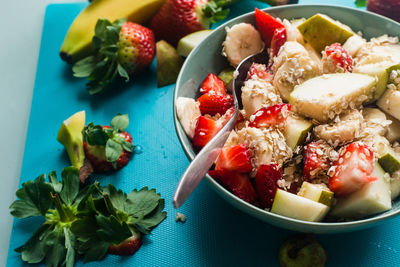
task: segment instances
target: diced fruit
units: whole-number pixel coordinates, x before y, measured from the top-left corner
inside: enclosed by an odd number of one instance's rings
[[[332,164],[332,173],[329,180],[329,188],[337,195],[347,195],[358,190],[366,184],[370,183],[378,179],[371,174],[373,170],[374,160],[374,153],[369,147],[361,143],[353,142],[343,149],[338,160]]]
[[[260,202],[262,208],[271,208],[275,197],[276,192],[278,188],[278,180],[282,179],[283,175],[282,170],[277,164],[269,164],[267,165],[260,165],[257,171],[255,182],[256,182],[256,189]]]
[[[271,41],[271,52],[273,56],[276,56],[278,53],[281,46],[285,43],[287,39],[287,35],[286,28],[276,28],[274,32],[273,37]]]
[[[349,37],[345,43],[343,44],[343,48],[347,50],[352,57],[355,57],[358,51],[366,44],[366,40],[356,34],[352,35],[354,36]]]
[[[193,49],[205,39],[212,31],[213,30],[202,30],[190,34],[186,36],[179,40],[178,44],[177,49],[178,54],[184,57],[187,57]]]
[[[270,47],[271,43],[272,40],[276,29],[285,28],[283,24],[279,21],[267,13],[264,12],[256,8],[255,9],[255,17],[257,29],[258,29],[265,43],[266,47]]]
[[[400,194],[400,172],[398,171],[394,173],[393,173],[390,179],[390,183],[391,199],[393,200],[397,198]]]
[[[208,92],[199,97],[197,101],[199,102],[199,107],[202,114],[203,115],[207,114],[213,116],[217,114],[223,115],[229,108],[233,106],[233,98],[231,95],[227,94],[224,95],[211,92]]]
[[[301,32],[306,42],[311,44],[317,52],[322,52],[325,48],[333,43],[338,43],[342,44],[350,37],[354,34],[349,27],[323,14],[316,14],[304,22],[298,26],[299,31]]]
[[[392,142],[400,140],[400,121],[388,114],[386,114],[387,119],[393,122],[387,127],[387,132],[385,136],[389,141],[390,142]]]
[[[266,65],[263,64],[253,63],[250,68],[246,79],[250,79],[251,78],[255,75],[259,78],[267,81],[272,79],[273,78],[273,74],[268,71]]]
[[[246,145],[242,144],[237,145],[229,147],[223,147],[219,155],[216,163],[215,170],[225,170],[239,172],[250,172],[252,169],[251,159],[249,150],[248,150]]]
[[[325,205],[297,195],[278,189],[276,193],[274,201],[271,210],[271,212],[282,215],[288,217],[300,220],[316,222],[323,220],[329,209],[329,207]]]
[[[390,145],[381,143],[383,144],[378,145],[377,147],[378,161],[381,166],[383,170],[389,173],[392,173],[400,169],[400,158],[398,154],[390,147]]]
[[[192,139],[194,135],[195,127],[196,129],[197,120],[201,115],[200,109],[199,107],[199,103],[194,100],[195,99],[184,97],[178,97],[175,104],[176,108],[177,115],[179,119],[181,125],[188,137]]]
[[[83,147],[82,135],[82,131],[85,125],[85,111],[81,111],[76,113],[67,119],[63,122],[60,128],[57,136],[57,140],[62,144],[63,144],[67,152],[72,166],[76,167],[78,170],[82,167],[84,163],[85,155]]]
[[[271,126],[278,125],[285,123],[288,116],[289,116],[291,107],[289,104],[278,104],[268,107],[264,107],[255,112],[251,117],[250,115],[250,120],[249,127],[256,127],[258,128],[263,127],[267,127]]]
[[[389,63],[382,62],[378,63],[375,63],[357,66],[354,70],[353,72],[356,73],[360,73],[369,75],[377,79],[376,89],[374,93],[373,99],[371,99],[371,102],[378,100],[382,95],[385,91],[387,87],[388,79],[387,64],[391,64]]]
[[[208,174],[216,180],[216,181],[220,183],[230,191],[236,196],[251,204],[257,204],[257,196],[253,186],[247,174],[245,174],[223,170],[210,170]]]
[[[285,136],[287,145],[294,151],[296,147],[303,144],[305,139],[306,139],[308,133],[312,128],[312,123],[309,121],[299,117],[292,114],[290,114],[287,119],[287,122],[285,128],[283,132],[284,136]]]
[[[157,79],[158,87],[160,87],[174,83],[175,83],[183,63],[183,59],[177,53],[174,47],[166,42],[162,40],[156,43],[157,67]]]
[[[194,132],[193,143],[194,146],[200,148],[204,147],[218,132],[223,126],[220,122],[206,117],[204,116],[200,116],[197,121],[196,127]]]
[[[293,111],[302,115],[313,118],[319,121],[324,122],[339,114],[349,106],[355,108],[359,106],[364,102],[372,98],[375,88],[376,83],[375,78],[365,74],[345,73],[340,73],[336,74],[328,74],[316,77],[308,80],[302,84],[298,85],[290,95],[290,102]]]
[[[235,69],[231,67],[223,69],[218,75],[218,79],[219,78],[224,82],[226,89],[231,91],[233,86],[233,74],[235,70]]]
[[[133,255],[139,249],[142,244],[142,240],[140,232],[134,231],[132,236],[128,238],[119,244],[113,244],[108,248],[108,252],[111,254],[118,255]]]
[[[241,61],[251,55],[256,54],[260,52],[264,49],[264,44],[261,38],[260,34],[251,24],[245,23],[234,24],[231,28],[226,27],[227,34],[224,42],[223,43],[223,55],[225,55],[230,63],[233,67],[237,67]]]
[[[322,59],[323,69],[324,73],[332,73],[341,72],[339,73],[348,72],[352,72],[353,68],[353,59],[345,49],[338,43],[333,43],[322,52],[323,56]]]
[[[329,189],[325,184],[312,184],[304,181],[297,195],[304,197],[309,199],[323,204],[329,206],[331,206],[334,193],[331,191]]]
[[[371,215],[391,209],[391,197],[389,177],[382,169],[379,164],[375,164],[374,170],[371,175],[378,178],[376,181],[366,184],[359,190],[345,197],[338,198],[337,204],[336,204],[331,213],[332,216],[342,218],[360,218],[366,216]]]
[[[304,147],[304,157],[303,155],[304,160],[303,175],[304,179],[309,180],[328,170],[330,166],[330,162],[327,156],[324,152],[325,149],[323,145],[317,142],[311,142]]]
[[[400,120],[400,91],[392,89],[387,89],[380,99],[377,102],[378,107],[382,109],[385,113],[387,113],[391,115],[397,119]]]
[[[221,94],[226,94],[226,90],[224,82],[217,76],[214,74],[210,73],[203,81],[201,86],[200,87],[200,93],[204,94],[210,92],[210,91]]]
[[[287,238],[283,243],[280,248],[279,253],[279,261],[281,266],[288,267],[304,267],[308,266],[319,267],[324,267],[328,259],[327,254],[323,248],[315,239],[314,235],[298,235]]]

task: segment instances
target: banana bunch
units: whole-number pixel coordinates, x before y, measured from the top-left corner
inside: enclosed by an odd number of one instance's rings
[[[69,29],[60,50],[60,57],[65,61],[69,63],[73,63],[86,56],[90,53],[92,39],[94,35],[95,24],[99,18],[106,18],[111,21],[122,18],[126,18],[127,20],[141,24],[146,23],[149,19],[153,17],[165,1],[166,0],[94,0],[91,4],[86,7],[75,19]]]

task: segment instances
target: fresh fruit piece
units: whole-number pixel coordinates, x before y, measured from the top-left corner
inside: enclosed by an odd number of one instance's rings
[[[276,164],[269,164],[267,165],[260,165],[257,171],[255,182],[256,184],[256,189],[260,203],[262,208],[271,208],[275,197],[276,192],[278,188],[278,180],[282,179],[283,177],[282,169]]]
[[[248,72],[246,80],[253,78],[254,78],[254,75],[260,79],[266,80],[267,81],[271,81],[273,77],[273,74],[268,71],[266,65],[264,64],[253,63],[250,68]]]
[[[330,45],[333,43],[338,43],[342,44],[350,37],[354,34],[351,29],[347,26],[323,14],[316,14],[311,17],[298,26],[299,31],[302,33],[304,40],[308,43],[318,52],[324,51],[325,47]]]
[[[57,139],[66,149],[72,166],[76,167],[78,170],[84,165],[85,155],[83,147],[82,135],[82,131],[85,125],[85,111],[81,111],[76,113],[64,121],[61,126],[57,135]]]
[[[355,57],[362,47],[365,46],[366,42],[367,41],[360,36],[356,34],[352,35],[354,36],[349,37],[343,45],[343,48],[351,55],[349,56]]]
[[[129,124],[129,119],[127,114],[123,115],[118,115],[112,119],[110,127],[108,126],[95,125],[91,122],[82,130],[83,136],[85,155],[92,165],[95,172],[105,172],[120,169],[126,165],[129,160],[134,147],[131,135],[125,131]]]
[[[322,122],[332,119],[350,106],[354,108],[358,107],[364,102],[372,98],[376,82],[375,78],[365,74],[345,73],[340,73],[336,74],[328,74],[310,79],[297,86],[291,94],[289,102],[292,106],[293,111],[307,117],[310,117],[319,121]]]
[[[324,146],[320,143],[316,142],[311,142],[304,147],[304,153],[303,157],[304,159],[303,176],[305,180],[310,180],[315,177],[329,169],[330,165],[330,162],[327,155],[325,155],[324,150],[325,150]]]
[[[282,244],[279,251],[279,261],[281,266],[286,267],[324,267],[328,259],[327,254],[323,247],[318,243],[313,235],[296,235],[286,239]]]
[[[393,173],[390,178],[390,185],[391,197],[392,201],[396,199],[400,194],[400,171],[397,171]]]
[[[124,20],[118,20],[113,23],[105,19],[99,19],[96,25],[95,34],[94,38],[96,41],[91,55],[75,63],[73,67],[74,77],[88,77],[89,81],[87,84],[90,94],[95,94],[106,91],[115,81],[119,77],[124,78],[127,82],[132,75],[150,65],[155,55],[155,42],[153,32],[149,29],[138,24],[130,22],[124,22]]]
[[[389,143],[385,143],[381,142],[382,143],[377,144],[376,149],[377,149],[376,154],[377,152],[378,161],[383,170],[389,173],[392,173],[400,169],[400,158],[398,154],[393,150]]]
[[[217,94],[221,94],[224,95],[226,94],[226,90],[224,82],[217,76],[214,74],[211,73],[207,75],[207,76],[203,81],[200,87],[200,93],[204,94],[209,92],[211,91]]]
[[[268,107],[264,107],[258,110],[252,115],[250,117],[249,122],[250,120],[249,127],[254,127],[258,128],[263,127],[267,127],[279,125],[284,124],[290,113],[291,106],[288,104],[278,104]]]
[[[400,121],[388,114],[385,114],[387,119],[393,122],[391,124],[387,126],[387,131],[385,136],[388,140],[388,141],[392,143],[392,142],[400,140]]]
[[[182,127],[189,138],[193,139],[194,134],[198,118],[201,116],[200,108],[199,107],[199,103],[197,102],[192,98],[182,97],[178,97],[175,104],[177,116],[179,120]]]
[[[94,1],[83,10],[75,19],[68,30],[60,50],[60,57],[65,61],[69,63],[73,63],[89,55],[91,51],[92,38],[95,34],[94,29],[98,19],[106,18],[111,21],[123,18],[125,18],[130,21],[140,24],[147,22],[154,15],[164,2],[166,0],[145,0],[137,1],[115,0],[102,0],[100,1]]]
[[[374,152],[367,146],[361,143],[354,142],[343,148],[338,160],[332,164],[332,170],[329,181],[329,188],[337,195],[342,196],[347,195],[362,188],[366,184],[370,183],[378,179],[371,174],[374,168]]]
[[[323,72],[326,73],[335,73],[352,72],[353,68],[353,60],[349,53],[338,43],[334,43],[329,46],[325,48],[326,49],[322,52],[322,56]]]
[[[249,203],[253,204],[257,204],[257,196],[253,186],[247,174],[232,172],[225,170],[210,170],[208,174],[230,191],[236,196]]]
[[[276,56],[278,53],[281,47],[286,42],[287,38],[287,33],[286,28],[279,28],[275,29],[271,42],[271,52],[273,56]]]
[[[323,220],[329,209],[329,207],[325,205],[297,195],[278,189],[276,193],[274,201],[270,212],[288,217],[300,220],[316,222]]]
[[[347,196],[338,198],[337,203],[332,210],[331,215],[340,218],[359,218],[378,213],[391,209],[392,205],[391,201],[390,182],[389,183],[390,178],[382,169],[379,164],[375,164],[375,166],[371,176],[377,177],[377,180],[364,185],[361,189]]]
[[[233,75],[235,70],[233,67],[229,67],[224,69],[218,74],[218,78],[220,78],[224,83],[227,91],[232,92],[233,86]]]
[[[183,60],[181,56],[177,54],[177,52],[174,47],[169,44],[163,40],[156,43],[157,65],[157,81],[158,87],[160,87],[174,83],[175,83],[183,63]]]
[[[297,195],[304,197],[317,202],[321,203],[330,207],[332,203],[332,201],[334,194],[326,185],[322,183],[320,184],[312,184],[304,181]]]
[[[237,67],[240,62],[249,56],[261,52],[264,48],[264,44],[261,38],[260,34],[251,24],[245,23],[234,24],[231,28],[227,27],[226,29],[227,33],[224,43],[223,41],[223,55],[225,55],[230,63],[233,67]]]
[[[395,20],[399,22],[400,22],[400,2],[396,0],[368,0],[367,3],[367,10],[377,13]]]
[[[219,155],[216,163],[215,170],[225,170],[244,173],[250,172],[253,168],[251,162],[250,152],[245,144],[239,144],[239,145],[228,147],[223,147]]]
[[[296,147],[303,144],[306,138],[308,133],[311,131],[312,127],[313,126],[311,122],[300,117],[296,116],[292,113],[288,116],[285,128],[283,132],[284,135],[286,140],[287,145],[294,151]]]
[[[255,14],[256,26],[259,31],[266,46],[267,47],[271,47],[271,42],[274,36],[276,28],[277,29],[281,29],[286,27],[279,21],[267,13],[264,12],[256,8],[255,9]]]
[[[377,102],[377,106],[385,112],[391,115],[398,120],[400,120],[400,91],[392,89],[387,89],[385,92]]]
[[[205,146],[218,132],[223,126],[217,119],[217,121],[206,117],[204,116],[200,116],[197,121],[196,127],[194,133],[193,141],[192,142],[194,147],[200,148]]]
[[[226,8],[235,1],[225,0],[220,1],[198,0],[167,0],[158,12],[153,18],[150,23],[150,27],[154,32],[158,40],[165,40],[173,45],[177,45],[178,41],[185,36],[191,33],[207,29],[209,28],[211,23],[224,19],[230,11]]]
[[[177,46],[177,53],[183,57],[187,57],[193,49],[203,41],[212,31],[213,30],[200,30],[202,31],[197,31],[187,35],[180,39]]]
[[[199,102],[199,107],[202,114],[203,115],[207,114],[213,116],[217,114],[224,114],[229,108],[233,106],[233,98],[231,95],[227,94],[223,95],[216,93],[208,92],[199,97],[197,101]]]
[[[133,255],[139,249],[142,244],[142,240],[141,235],[139,232],[130,230],[133,232],[133,235],[122,242],[118,244],[112,244],[108,249],[108,253],[116,255]]]

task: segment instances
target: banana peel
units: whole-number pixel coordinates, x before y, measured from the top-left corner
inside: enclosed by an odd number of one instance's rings
[[[156,13],[165,1],[166,0],[94,0],[91,4],[86,7],[75,19],[71,25],[67,33],[60,50],[60,57],[65,61],[69,63],[73,63],[86,56],[90,53],[92,39],[94,35],[95,24],[99,18],[106,18],[114,22],[116,19],[125,18],[130,21],[140,24],[143,24],[149,21]]]

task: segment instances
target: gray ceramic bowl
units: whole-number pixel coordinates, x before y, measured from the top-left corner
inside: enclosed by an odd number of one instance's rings
[[[255,24],[253,12],[238,17],[227,22],[216,29],[199,45],[193,50],[186,60],[182,68],[176,84],[174,96],[174,101],[181,96],[195,98],[199,95],[197,91],[202,81],[208,73],[219,73],[227,64],[226,59],[221,55],[222,43],[225,37],[225,27],[244,22]],[[249,204],[235,196],[207,175],[205,179],[217,193],[230,203],[241,210],[253,216],[273,225],[301,232],[316,233],[337,233],[358,230],[373,226],[400,213],[400,200],[395,202],[392,209],[386,212],[370,217],[364,219],[347,222],[328,223],[324,222],[309,222],[298,220],[275,214],[266,211]],[[365,11],[351,8],[329,5],[293,5],[264,9],[270,14],[277,17],[291,19],[304,17],[307,18],[317,13],[323,13],[350,26],[355,32],[362,31],[364,37],[369,38],[385,34],[392,36],[397,36],[400,32],[400,24],[378,15]],[[180,141],[187,156],[191,161],[195,156],[195,152],[192,147],[190,139],[186,135],[178,120],[175,108],[174,111],[174,117],[176,130]]]

